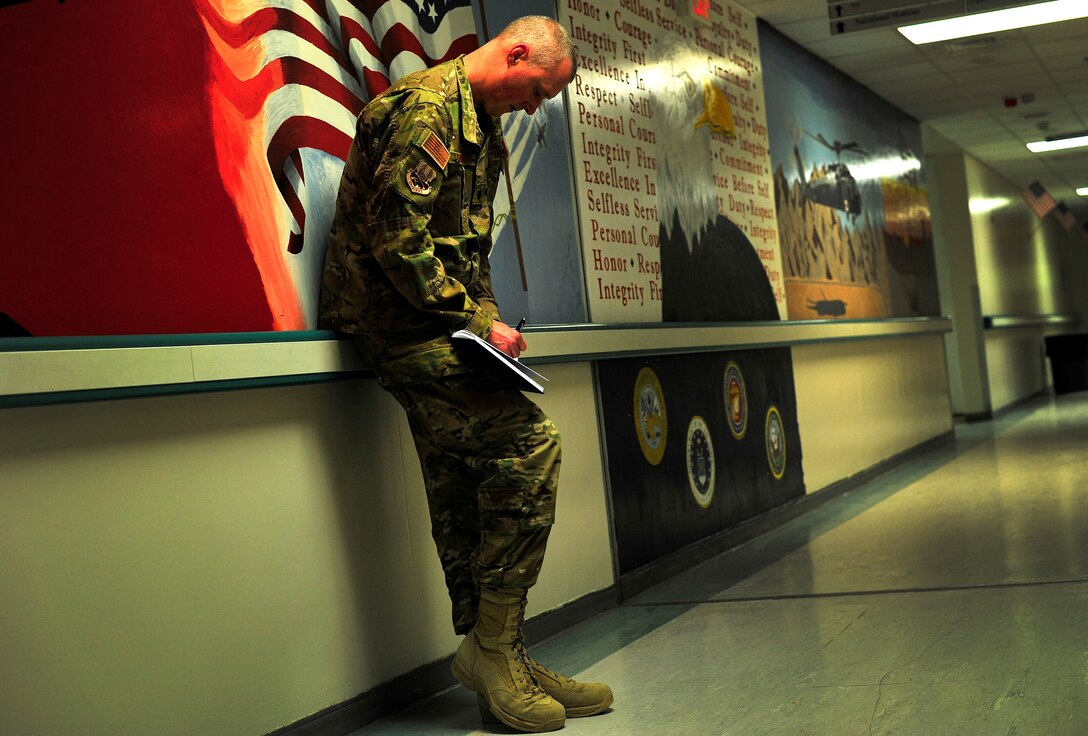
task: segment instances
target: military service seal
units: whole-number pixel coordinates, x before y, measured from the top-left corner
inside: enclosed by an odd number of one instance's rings
[[[771,471],[775,478],[781,479],[784,475],[786,460],[786,441],[782,419],[778,409],[772,405],[768,410],[765,425],[765,442],[768,461]]]
[[[638,440],[646,460],[652,465],[658,465],[663,458],[667,437],[667,416],[663,393],[659,380],[651,368],[643,367],[637,376],[634,389],[634,418]]]
[[[715,467],[713,448],[710,432],[705,420],[701,416],[696,416],[690,421],[687,434],[687,474],[692,494],[699,506],[705,509],[710,506],[714,493]]]
[[[743,376],[737,363],[733,361],[729,361],[726,367],[724,378],[724,390],[726,414],[731,433],[738,440],[742,439],[746,434],[749,412],[748,400]]]

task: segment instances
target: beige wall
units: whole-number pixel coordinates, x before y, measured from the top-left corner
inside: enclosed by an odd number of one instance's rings
[[[926,336],[838,343],[820,343],[792,348],[806,488],[809,494],[867,469],[891,457],[953,429],[942,336]]]
[[[400,409],[370,380],[310,386],[0,410],[0,734],[138,734],[236,736],[265,733],[338,703],[452,651],[456,644],[430,536],[418,466]],[[557,523],[544,572],[530,602],[530,615],[611,585],[613,579],[599,440],[589,364],[549,366],[550,392],[541,402],[565,435],[565,453]]]
[[[928,179],[942,307],[953,320],[954,332],[946,340],[953,407],[956,414],[986,416],[1047,388],[1050,369],[1040,357],[1047,328],[983,329],[984,317],[1009,316],[1085,315],[1088,302],[1081,286],[1088,277],[1088,259],[1083,248],[1050,217],[1040,220],[1021,198],[1021,186],[1007,180],[924,126]]]
[[[993,404],[995,410],[1011,405],[1044,389],[1050,384],[1049,368],[1044,353],[1043,333],[1039,328],[988,330],[986,341],[988,376]]]
[[[982,316],[1072,314],[1079,308],[1073,296],[1069,237],[1053,218],[1039,219],[1022,200],[1019,188],[971,157],[966,155],[965,164],[969,196],[972,207],[971,221]],[[1045,327],[986,330],[985,334],[986,374],[993,412],[1045,390],[1051,382],[1044,353]]]
[[[301,719],[451,653],[457,642],[448,622],[448,606],[430,536],[420,473],[402,412],[370,379],[328,384],[0,410],[0,720],[0,734],[256,736]],[[806,481],[810,492],[865,469],[946,431],[951,427],[940,335],[814,344],[793,349]],[[540,582],[531,594],[529,615],[549,610],[614,583],[592,368],[586,363],[546,365],[550,391],[538,400],[564,433],[565,451],[557,522]]]
[[[965,155],[965,162],[972,232],[983,315],[1036,315],[1068,312],[1074,305],[1063,289],[1061,273],[1064,232],[1053,218],[1039,219],[1020,197],[1020,189],[972,157]]]

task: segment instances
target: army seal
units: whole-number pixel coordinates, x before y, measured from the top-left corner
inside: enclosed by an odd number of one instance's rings
[[[635,381],[633,414],[638,441],[644,456],[651,465],[658,465],[663,458],[667,437],[667,415],[662,388],[654,371],[648,367],[642,367]]]

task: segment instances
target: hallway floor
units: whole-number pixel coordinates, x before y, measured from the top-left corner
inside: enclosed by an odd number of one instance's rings
[[[608,681],[617,696],[612,710],[597,717],[568,720],[563,734],[795,736],[948,735],[1084,736],[1088,725],[1088,392],[1038,399],[991,422],[956,426],[956,439],[747,544],[723,554],[531,649],[535,659],[580,679]],[[425,703],[367,726],[353,736],[411,736],[515,733],[503,726],[481,728],[474,695],[458,687]]]

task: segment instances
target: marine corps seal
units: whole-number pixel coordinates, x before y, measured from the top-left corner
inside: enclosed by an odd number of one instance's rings
[[[745,381],[737,363],[731,360],[727,365],[724,378],[724,391],[726,407],[726,413],[731,433],[738,440],[743,439],[746,433],[749,410]]]

